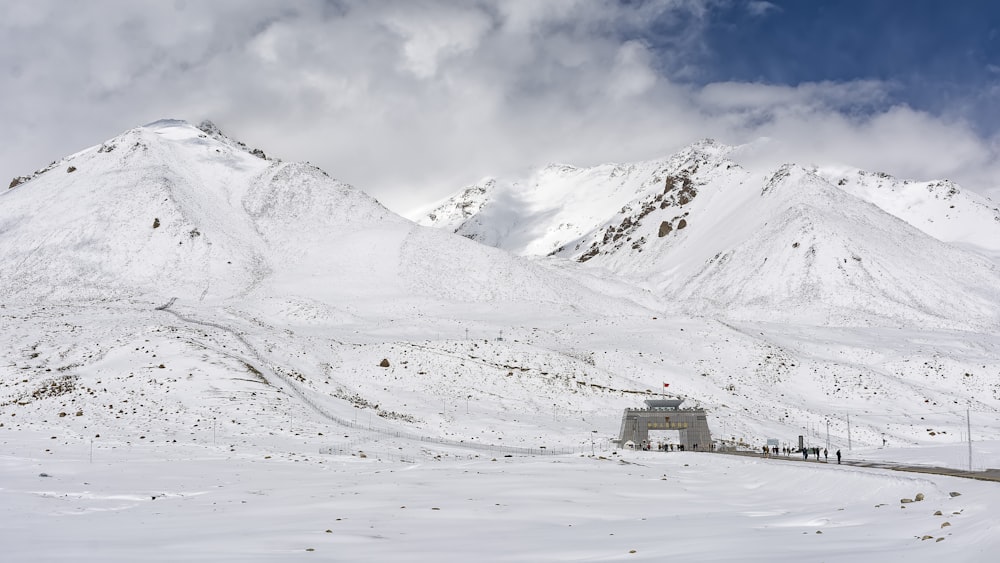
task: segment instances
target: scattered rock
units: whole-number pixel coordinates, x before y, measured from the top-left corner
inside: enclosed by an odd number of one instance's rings
[[[658,231],[658,237],[662,238],[668,234],[673,230],[671,223],[667,221],[662,221]]]
[[[633,554],[638,552],[636,551],[638,550],[632,549],[628,551],[630,552],[628,553]]]
[[[944,540],[946,538],[942,537],[940,537],[936,539],[935,542],[939,542]]]
[[[75,172],[78,169],[74,166],[69,166],[66,171],[69,173]]]
[[[946,521],[941,524],[941,528],[943,528],[951,526],[951,524],[950,523]]]
[[[951,492],[950,491],[949,496],[953,498],[956,497],[961,496],[961,493],[957,492]]]
[[[390,363],[389,360],[384,358],[378,365],[381,367],[386,368],[390,367]]]
[[[940,516],[943,515],[942,511],[938,510],[939,511],[935,511],[934,515],[936,516]]]
[[[332,530],[331,529],[327,529],[326,531],[325,529],[325,533],[332,533]]]
[[[46,478],[51,476],[50,475],[44,472],[39,474],[39,478],[40,477]]]
[[[922,493],[918,493],[915,497],[914,501],[923,501],[925,497],[926,496]]]
[[[304,551],[311,552],[315,551],[315,549],[313,548],[306,548],[306,550]]]
[[[920,538],[921,540],[922,541],[930,539],[933,539],[933,536],[927,535],[925,535]]]
[[[900,502],[904,504],[914,502],[914,500],[912,499],[907,498],[904,498],[900,499]]]
[[[823,532],[819,530],[818,531],[817,529],[816,534],[822,534]]]
[[[160,224],[160,222],[158,218],[154,218],[153,227],[154,229],[159,228]]]

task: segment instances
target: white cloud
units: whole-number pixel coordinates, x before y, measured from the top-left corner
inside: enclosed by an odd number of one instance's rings
[[[492,25],[490,15],[472,6],[460,6],[444,8],[442,4],[429,2],[409,2],[400,6],[399,11],[387,14],[385,20],[388,27],[403,38],[404,68],[419,78],[429,78],[435,75],[440,62],[449,57],[473,51]]]
[[[611,96],[618,99],[638,96],[648,93],[657,82],[657,74],[652,65],[652,57],[644,45],[636,41],[628,41],[619,48],[612,68],[608,87]]]
[[[658,157],[705,136],[734,144],[771,136],[766,159],[842,162],[912,177],[949,177],[986,190],[997,177],[997,146],[976,136],[964,122],[889,105],[891,87],[881,82],[815,83],[792,86],[719,82],[702,88],[687,87],[681,78],[698,72],[690,63],[703,48],[701,29],[712,15],[706,3],[681,0],[646,2],[632,8],[617,2],[592,0],[429,2],[306,1],[282,3],[260,1],[174,2],[104,0],[68,15],[59,2],[16,3],[0,24],[0,76],[5,76],[0,111],[5,128],[5,149],[0,155],[0,172],[10,178],[128,128],[160,117],[211,118],[231,135],[286,159],[309,160],[402,211],[442,196],[486,175],[516,174],[549,161],[587,164]],[[655,54],[643,38],[653,20],[672,29],[668,38],[659,37]]]
[[[779,11],[782,9],[773,3],[762,0],[751,0],[746,7],[748,12],[753,16],[757,17],[766,15],[769,11]]]

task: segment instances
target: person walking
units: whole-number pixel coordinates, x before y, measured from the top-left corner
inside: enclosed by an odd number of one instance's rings
[[[836,451],[837,463],[840,464],[841,464],[841,452],[839,449]]]
[[[823,453],[825,462],[828,462],[828,449],[824,448]]]

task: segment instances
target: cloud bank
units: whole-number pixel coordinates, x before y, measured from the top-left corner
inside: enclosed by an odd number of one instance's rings
[[[959,118],[916,111],[896,101],[893,83],[874,80],[776,85],[739,82],[699,83],[701,61],[706,61],[703,29],[713,21],[713,2],[666,0],[629,3],[587,0],[434,2],[415,0],[378,2],[305,0],[292,3],[261,1],[103,1],[70,6],[63,2],[11,3],[0,26],[0,69],[5,94],[0,100],[5,140],[0,172],[12,178],[128,128],[160,118],[211,119],[230,135],[288,160],[307,160],[374,195],[396,211],[405,212],[446,195],[487,175],[518,175],[551,161],[582,165],[659,157],[706,136],[731,144],[751,143],[743,156],[758,165],[787,162],[852,165],[920,179],[951,178],[969,189],[998,195],[998,143]],[[768,17],[770,3],[749,2],[751,17]]]

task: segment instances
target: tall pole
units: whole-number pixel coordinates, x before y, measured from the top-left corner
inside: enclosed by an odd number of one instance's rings
[[[972,472],[972,448],[971,431],[970,412],[967,408],[967,426],[968,448],[969,471]]]
[[[852,450],[851,434],[850,419],[849,412],[847,415],[847,420],[848,442],[848,451]]]
[[[829,426],[830,422],[828,418],[827,417],[826,424],[826,448],[828,451],[830,447]]]

